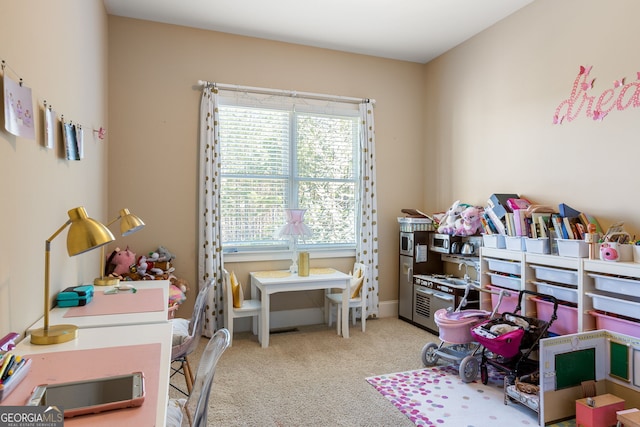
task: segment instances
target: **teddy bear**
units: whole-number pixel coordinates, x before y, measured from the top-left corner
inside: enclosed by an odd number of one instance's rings
[[[482,208],[472,206],[468,207],[460,213],[460,217],[455,222],[455,235],[464,236],[468,236],[475,235],[481,228]]]

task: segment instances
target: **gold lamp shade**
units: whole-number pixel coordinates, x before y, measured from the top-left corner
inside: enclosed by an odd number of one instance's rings
[[[145,224],[140,218],[130,212],[127,208],[120,209],[120,211],[118,216],[107,224],[108,227],[118,220],[120,220],[120,232],[122,236],[126,236],[136,232],[143,228]],[[119,279],[114,277],[105,277],[105,259],[104,246],[101,250],[100,276],[94,280],[94,285],[99,286],[115,286],[119,284]]]
[[[69,256],[74,256],[104,245],[116,239],[106,226],[91,218],[89,218],[84,207],[68,210],[70,221],[70,227],[67,238],[67,248]]]
[[[44,327],[31,332],[31,343],[41,345],[61,343],[73,340],[77,337],[77,325],[57,325],[49,326],[49,305],[50,283],[50,249],[51,243],[66,227],[70,226],[67,239],[67,249],[69,256],[74,256],[104,245],[114,240],[114,237],[107,227],[97,221],[89,218],[83,206],[68,211],[69,218],[45,243],[45,278],[44,301]]]
[[[140,218],[135,215],[130,213],[128,209],[124,208],[120,212],[119,218],[121,219],[120,225],[121,235],[124,236],[137,232],[145,226],[145,224]]]

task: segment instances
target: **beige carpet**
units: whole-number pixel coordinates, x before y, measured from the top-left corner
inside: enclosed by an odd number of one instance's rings
[[[300,327],[298,331],[272,334],[269,348],[261,349],[256,337],[247,332],[234,334],[233,346],[224,353],[219,362],[210,399],[209,426],[412,426],[414,425],[364,379],[376,375],[422,368],[421,349],[427,341],[438,341],[437,337],[396,318],[367,320],[367,330],[363,334],[359,323],[351,328],[351,339],[343,339],[336,335],[336,330],[323,325]],[[197,366],[198,357],[207,340],[203,337],[198,350],[190,359],[193,367]],[[179,397],[179,393],[172,389],[170,393],[171,397]]]

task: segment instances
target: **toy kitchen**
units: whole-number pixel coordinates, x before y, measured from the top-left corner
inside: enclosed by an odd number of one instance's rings
[[[465,277],[477,280],[480,248],[482,244],[482,237],[478,235],[468,236],[458,236],[435,232],[435,221],[427,216],[417,217],[409,210],[402,210],[410,216],[397,218],[400,228],[398,318],[438,335],[438,328],[433,315],[438,309],[458,308],[467,291]],[[478,291],[473,289],[468,292],[466,308],[478,308],[479,297]]]

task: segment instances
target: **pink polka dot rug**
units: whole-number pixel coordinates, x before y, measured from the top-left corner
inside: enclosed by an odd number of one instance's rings
[[[532,427],[538,425],[537,414],[532,410],[516,403],[504,404],[504,383],[502,374],[489,367],[489,382],[484,386],[479,375],[475,381],[468,383],[463,382],[458,373],[457,366],[435,366],[418,370],[374,376],[365,379],[369,383],[417,426],[485,427]]]

